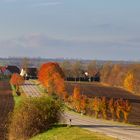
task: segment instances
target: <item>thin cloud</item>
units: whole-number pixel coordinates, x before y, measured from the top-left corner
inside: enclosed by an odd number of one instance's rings
[[[54,6],[62,4],[62,2],[40,2],[42,3],[38,3],[31,5],[35,7],[46,6]]]

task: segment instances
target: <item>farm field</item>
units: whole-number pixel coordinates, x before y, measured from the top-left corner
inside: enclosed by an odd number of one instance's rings
[[[140,100],[140,96],[135,95],[128,91],[124,90],[125,89],[110,86],[106,86],[102,84],[95,82],[90,83],[86,82],[66,82],[66,87],[69,94],[72,94],[75,84],[76,85],[80,86],[81,92],[81,94],[85,94],[89,97],[99,96],[97,97],[105,96],[109,98],[113,97],[114,98],[122,98],[134,100]]]
[[[8,113],[12,111],[14,107],[14,102],[12,94],[9,83],[5,81],[6,82],[0,81],[0,140],[5,140],[6,138],[7,131],[6,124],[7,126]]]
[[[79,85],[81,90],[81,94],[84,94],[88,96],[88,97],[92,97],[99,96],[97,97],[106,96],[108,98],[112,98],[110,97],[116,98],[120,98],[129,99],[132,105],[132,110],[130,114],[128,122],[129,121],[131,123],[135,124],[140,125],[140,96],[137,96],[121,88],[113,87],[109,86],[105,86],[99,83],[94,82],[92,83],[76,82],[78,83],[72,82],[66,82],[66,88],[67,92],[71,95],[73,91],[75,85]]]

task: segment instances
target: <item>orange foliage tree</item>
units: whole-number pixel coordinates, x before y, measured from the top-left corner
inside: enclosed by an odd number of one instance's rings
[[[73,101],[73,105],[74,109],[76,109],[77,112],[80,112],[81,111],[80,102],[81,96],[80,91],[80,87],[79,86],[75,86],[74,89],[72,97]]]
[[[10,84],[12,84],[15,88],[17,93],[18,91],[19,93],[19,86],[23,84],[24,84],[24,78],[18,74],[16,73],[14,73],[11,78],[10,80]]]
[[[40,82],[41,82],[42,85],[46,87],[49,94],[56,94],[63,98],[68,96],[67,95],[67,94],[65,90],[64,78],[64,74],[62,70],[58,64],[53,62],[48,62],[50,63],[46,63],[42,65],[38,73],[38,77]]]
[[[103,96],[101,99],[101,103],[100,104],[101,108],[101,112],[104,119],[107,119],[107,101],[106,97]]]
[[[98,118],[99,113],[101,110],[101,99],[97,97],[95,97],[93,101],[93,109],[95,112],[95,117]]]
[[[130,91],[134,91],[135,81],[134,76],[132,72],[128,72],[124,80],[124,88],[125,88]]]
[[[80,91],[80,87],[79,86],[75,86],[74,88],[73,97],[74,100],[79,100],[81,98]]]
[[[113,98],[112,97],[109,101],[108,108],[109,106],[109,110],[111,114],[112,119],[114,120],[115,116],[115,102]]]
[[[86,100],[87,100],[86,96],[82,95],[81,97],[80,104],[81,111],[82,113],[86,113]]]
[[[123,104],[122,109],[123,110],[121,110],[123,114],[124,122],[128,122],[128,117],[132,108],[132,106],[128,100],[127,100],[123,101],[123,102],[122,106]]]

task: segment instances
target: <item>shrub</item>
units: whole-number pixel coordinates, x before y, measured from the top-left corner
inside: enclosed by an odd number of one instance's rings
[[[12,140],[24,140],[28,139],[33,136],[39,133],[49,129],[53,124],[58,123],[61,118],[62,114],[62,107],[61,103],[57,100],[55,100],[50,97],[41,97],[37,98],[32,98],[24,99],[20,104],[14,111],[11,118],[11,121],[9,129],[9,139]]]

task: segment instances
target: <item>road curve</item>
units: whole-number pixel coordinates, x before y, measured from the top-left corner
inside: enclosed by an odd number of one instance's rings
[[[130,125],[122,123],[119,123],[111,121],[107,121],[99,119],[89,118],[91,117],[82,116],[76,113],[70,112],[65,112],[64,116],[66,120],[67,125],[68,124],[71,122],[68,120],[72,119],[71,124],[91,131],[103,133],[109,136],[111,136],[117,138],[121,140],[140,140],[140,127],[134,126],[135,125]],[[22,86],[23,91],[25,92],[26,96],[35,97],[37,97],[41,95],[41,93],[38,88],[36,84],[34,84],[29,80],[30,81],[25,81],[25,85]]]
[[[69,120],[71,119],[71,126],[72,125],[84,128],[85,129],[92,131],[97,132],[103,133],[109,136],[117,138],[121,140],[140,140],[140,127],[135,126],[133,125],[129,125],[121,123],[109,121],[101,120],[79,115],[79,114],[71,112],[66,112],[64,116],[65,116],[67,124],[69,124],[70,122]]]

